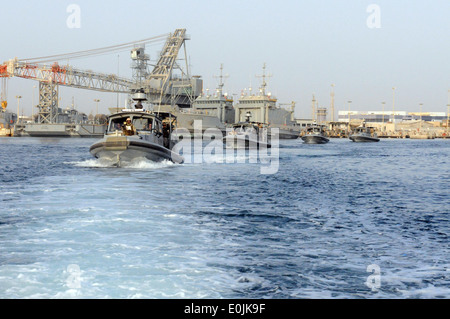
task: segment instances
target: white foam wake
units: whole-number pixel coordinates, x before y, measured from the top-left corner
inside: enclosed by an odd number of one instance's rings
[[[170,161],[166,160],[159,162],[154,162],[144,158],[137,158],[130,162],[121,162],[119,168],[144,169],[159,169],[173,166],[178,165]],[[98,168],[107,168],[118,167],[117,162],[103,159],[89,159],[89,160],[73,162],[65,162],[68,164],[73,165],[77,167]]]

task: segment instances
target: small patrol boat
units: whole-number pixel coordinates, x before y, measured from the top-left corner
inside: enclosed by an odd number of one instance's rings
[[[305,144],[325,144],[329,142],[329,140],[325,135],[325,133],[323,127],[318,125],[315,125],[308,127],[306,131],[304,136],[302,136],[302,139]]]
[[[121,162],[129,162],[135,159],[144,158],[156,162],[167,160],[177,163],[184,163],[184,158],[177,153],[172,151],[173,145],[171,138],[172,131],[176,123],[176,118],[170,113],[156,113],[140,109],[125,109],[109,116],[107,130],[102,139],[94,143],[90,148],[90,152],[95,158],[110,160],[114,166],[121,166]]]
[[[352,135],[350,135],[349,139],[354,142],[364,143],[369,142],[379,142],[380,140],[377,136],[377,135],[372,129],[374,128],[370,127],[366,127],[364,122],[361,126],[357,127]]]
[[[243,122],[231,125],[231,130],[223,139],[224,144],[227,148],[244,149],[250,149],[271,148],[271,144],[268,140],[268,127],[262,123],[252,122]]]

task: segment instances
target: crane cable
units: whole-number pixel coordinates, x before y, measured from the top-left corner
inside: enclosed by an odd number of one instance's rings
[[[94,49],[73,52],[62,54],[46,56],[34,58],[20,59],[17,61],[24,62],[32,62],[37,63],[52,62],[60,60],[81,58],[84,57],[116,52],[117,51],[121,51],[134,46],[137,44],[152,44],[161,42],[166,40],[166,39],[169,34],[164,34],[154,37],[145,39],[138,41],[129,42],[117,45]]]

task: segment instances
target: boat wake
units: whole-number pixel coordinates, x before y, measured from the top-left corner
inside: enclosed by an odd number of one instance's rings
[[[173,163],[173,162],[169,160],[165,160],[160,162],[154,162],[144,158],[138,158],[128,163],[126,162],[121,163],[120,167],[136,169],[158,169],[175,166],[176,165],[181,165],[179,164]]]
[[[159,169],[173,166],[178,165],[168,160],[166,160],[159,162],[154,162],[149,160],[145,158],[137,158],[132,161],[128,162],[122,161],[119,166],[117,162],[104,159],[91,159],[83,161],[75,162],[67,162],[67,164],[73,165],[77,167],[94,168],[122,168],[141,169],[145,170],[146,169]]]

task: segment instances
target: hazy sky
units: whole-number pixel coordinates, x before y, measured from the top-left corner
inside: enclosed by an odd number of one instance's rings
[[[385,101],[387,109],[392,110],[392,86],[396,87],[395,110],[418,111],[422,102],[424,111],[446,112],[450,85],[450,0],[294,0],[268,1],[264,0],[218,1],[213,0],[109,1],[16,0],[2,1],[0,25],[2,32],[0,48],[0,62],[15,57],[22,58],[35,57],[103,47],[151,37],[172,32],[177,28],[185,28],[192,39],[186,43],[192,73],[203,77],[205,89],[215,90],[218,82],[214,75],[219,75],[220,63],[224,64],[224,73],[229,75],[225,83],[226,92],[238,96],[242,90],[251,86],[256,90],[262,81],[255,76],[261,74],[263,62],[267,64],[267,72],[273,76],[268,79],[268,89],[282,103],[296,102],[296,117],[310,117],[312,94],[315,94],[320,106],[329,107],[331,84],[335,84],[336,110],[347,110],[347,100],[352,100],[352,110],[381,110],[381,102]],[[123,52],[69,62],[75,67],[108,73],[116,73],[119,66],[120,75],[131,77],[129,50]],[[59,88],[63,106],[68,106],[74,96],[76,107],[87,113],[95,110],[93,99],[100,98],[99,110],[106,113],[106,108],[116,104],[116,95],[77,89]],[[37,81],[15,78],[9,80],[9,106],[15,112],[17,103],[14,97],[19,94],[23,96],[21,102],[26,114],[30,114],[34,90],[37,105]],[[69,28],[67,8],[71,3],[80,7],[80,28]],[[163,44],[147,47],[147,52],[154,61]],[[373,3],[380,12],[369,10]]]

